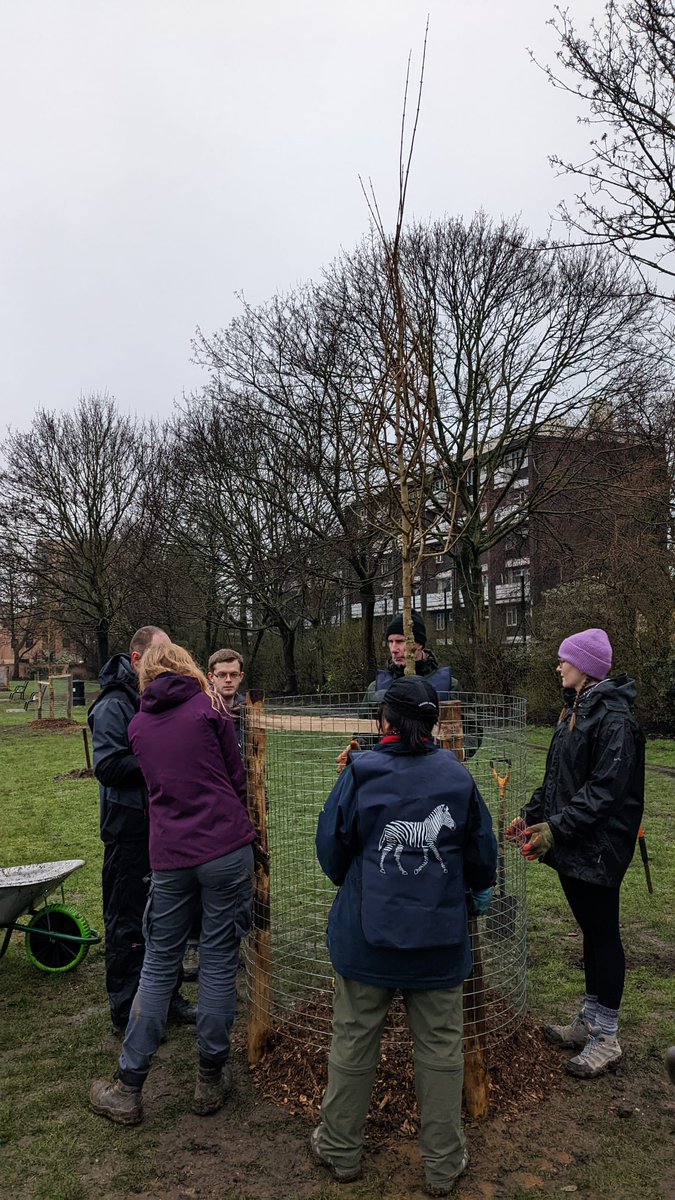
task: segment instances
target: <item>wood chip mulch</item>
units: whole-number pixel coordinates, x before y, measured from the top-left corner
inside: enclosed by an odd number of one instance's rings
[[[520,1029],[499,1042],[493,1042],[489,1049],[490,1114],[511,1122],[561,1086],[564,1075],[560,1051],[547,1042],[541,1030],[526,1019]],[[368,1119],[367,1134],[372,1145],[383,1142],[394,1136],[416,1137],[420,1128],[415,1095],[411,1037],[406,1027],[402,1002],[396,1000],[383,1038],[381,1058]],[[264,1097],[291,1113],[316,1121],[326,1081],[328,1045],[304,1045],[288,1037],[281,1026],[273,1035],[267,1053],[254,1071],[254,1081]]]

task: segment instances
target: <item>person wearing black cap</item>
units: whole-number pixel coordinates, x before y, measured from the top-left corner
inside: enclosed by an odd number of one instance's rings
[[[332,1042],[320,1121],[311,1138],[312,1153],[342,1183],[360,1175],[364,1127],[379,1056],[380,1038],[395,991],[402,990],[415,1047],[414,1066],[421,1121],[420,1146],[428,1191],[434,1196],[447,1195],[468,1162],[461,1125],[463,984],[472,969],[467,905],[485,914],[496,876],[497,850],[490,814],[471,776],[452,751],[439,748],[430,735],[439,715],[439,695],[426,679],[405,675],[388,686],[376,716],[382,737],[374,749],[351,754],[319,817],[316,844],[320,866],[339,890],[329,916],[327,941],[335,976]]]
[[[385,639],[389,652],[389,660],[386,668],[379,669],[375,679],[369,685],[364,698],[364,706],[373,709],[381,702],[385,691],[394,680],[403,676],[405,669],[405,658],[406,650],[402,615],[398,614],[392,618],[385,631]],[[450,668],[440,666],[434,653],[427,645],[427,634],[425,624],[420,614],[413,610],[412,617],[413,635],[415,643],[415,667],[416,675],[426,679],[438,692],[441,702],[449,699],[453,690],[459,690],[459,685]]]

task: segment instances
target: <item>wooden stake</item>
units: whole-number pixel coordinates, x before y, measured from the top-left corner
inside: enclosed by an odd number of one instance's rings
[[[469,927],[472,944],[473,968],[471,976],[464,983],[464,1043],[465,1057],[464,1080],[464,1094],[467,1110],[472,1119],[483,1120],[489,1115],[489,1073],[487,1067],[485,993],[482,957],[476,916],[469,916]]]
[[[92,768],[89,746],[88,735],[88,730],[85,725],[82,730],[84,746],[85,761],[87,770],[91,772]]]
[[[66,680],[67,695],[66,704],[66,716],[68,720],[72,720],[72,691],[73,681],[71,673],[64,676]]]
[[[469,916],[469,927],[472,946],[473,968],[471,976],[465,981],[463,997],[464,1005],[464,1048],[465,1056],[464,1079],[464,1096],[468,1113],[475,1120],[485,1119],[489,1113],[489,1076],[487,1065],[485,994],[482,956],[476,916]],[[464,737],[461,702],[456,701],[441,702],[438,729],[438,735],[443,747],[454,751],[460,760],[464,762]]]
[[[248,1063],[251,1068],[260,1061],[270,1035],[271,983],[270,874],[262,863],[257,863],[255,869],[252,929],[249,938],[251,1001],[248,1026]],[[263,856],[269,861],[265,775],[266,750],[265,709],[264,695],[258,692],[249,692],[243,716],[245,723],[245,753],[247,773],[249,815],[259,835],[259,844]]]
[[[52,677],[48,677],[49,710],[49,719],[54,719],[55,713],[55,707],[54,686]]]

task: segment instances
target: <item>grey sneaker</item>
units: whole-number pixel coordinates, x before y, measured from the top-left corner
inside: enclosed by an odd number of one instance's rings
[[[551,1025],[545,1026],[543,1032],[547,1039],[554,1044],[564,1048],[580,1048],[584,1047],[591,1033],[591,1027],[580,1011],[569,1025]]]
[[[589,1037],[584,1048],[581,1053],[570,1059],[566,1064],[566,1069],[570,1074],[583,1078],[593,1078],[617,1066],[622,1057],[622,1051],[616,1036],[611,1036],[599,1033],[592,1033]]]
[[[119,1079],[112,1082],[105,1080],[94,1080],[91,1086],[90,1093],[90,1106],[96,1114],[103,1116],[116,1123],[128,1126],[140,1123],[143,1115],[142,1104],[142,1089],[123,1084]]]
[[[343,1168],[336,1165],[332,1160],[322,1149],[320,1144],[321,1124],[312,1131],[310,1139],[310,1148],[315,1159],[329,1170],[335,1180],[341,1183],[356,1181],[362,1175],[362,1169],[360,1164],[352,1168]]]
[[[197,981],[199,972],[199,961],[198,942],[194,941],[188,941],[183,960],[183,977],[184,981],[188,982]]]
[[[469,1162],[469,1154],[465,1148],[459,1170],[454,1177],[446,1183],[440,1183],[432,1184],[427,1182],[426,1187],[427,1194],[433,1197],[441,1197],[449,1195],[454,1188],[457,1181],[466,1170]]]
[[[232,1079],[230,1066],[226,1064],[222,1069],[210,1070],[200,1068],[196,1084],[192,1105],[192,1111],[198,1115],[210,1115],[222,1108],[231,1090]]]

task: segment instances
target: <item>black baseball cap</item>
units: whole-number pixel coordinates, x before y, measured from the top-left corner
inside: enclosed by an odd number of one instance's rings
[[[383,698],[383,703],[389,706],[402,716],[410,717],[417,720],[430,718],[437,719],[440,711],[438,695],[434,687],[422,677],[404,675],[394,680],[385,691]]]

